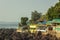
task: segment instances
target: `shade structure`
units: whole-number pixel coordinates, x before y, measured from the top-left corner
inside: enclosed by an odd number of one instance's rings
[[[46,23],[47,25],[51,25],[52,23],[52,21],[47,21]]]
[[[54,19],[53,18],[52,23],[60,23],[60,19]]]

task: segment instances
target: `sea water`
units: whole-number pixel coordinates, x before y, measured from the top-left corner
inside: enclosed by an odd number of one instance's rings
[[[18,28],[18,23],[16,22],[0,22],[0,29],[3,28]]]

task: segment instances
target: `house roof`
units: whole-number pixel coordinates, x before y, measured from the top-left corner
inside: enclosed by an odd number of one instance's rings
[[[53,18],[52,23],[60,23],[60,19],[54,19]]]
[[[47,23],[47,25],[51,25],[52,21],[47,21],[46,25]]]

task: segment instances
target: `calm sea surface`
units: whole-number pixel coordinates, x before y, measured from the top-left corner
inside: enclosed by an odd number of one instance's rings
[[[18,23],[16,22],[0,22],[0,28],[18,28]]]

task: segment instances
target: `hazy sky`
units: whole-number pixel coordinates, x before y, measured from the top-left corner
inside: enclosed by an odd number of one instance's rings
[[[30,18],[31,14],[32,11],[37,10],[39,12],[45,13],[48,9],[49,8],[54,5],[59,1],[57,0],[0,0],[0,21],[13,22],[18,22],[19,21],[21,17],[25,17],[26,16]]]

